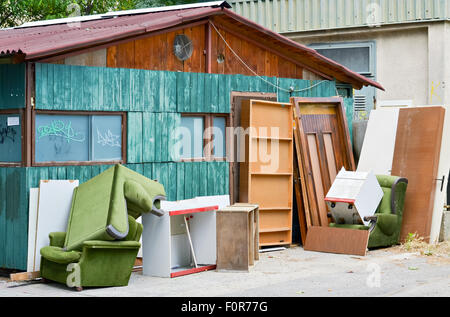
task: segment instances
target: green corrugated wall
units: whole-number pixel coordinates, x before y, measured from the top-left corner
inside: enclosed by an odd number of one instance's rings
[[[255,77],[239,75],[226,75],[89,67],[47,64],[36,64],[36,109],[63,110],[127,111],[127,167],[162,183],[165,187],[169,200],[176,200],[208,195],[221,195],[229,193],[229,164],[225,162],[179,162],[170,150],[175,141],[170,132],[179,125],[181,113],[207,112],[212,113],[230,113],[230,91],[269,92],[276,92],[280,102],[289,102],[290,94],[267,83],[266,81],[284,88],[298,90],[314,85],[317,81],[264,77],[265,81]],[[0,168],[0,267],[26,270],[28,221],[28,188],[37,187],[40,179],[77,179],[84,182],[110,167],[109,165],[88,166],[35,167],[23,168]],[[309,90],[293,93],[292,96],[318,97],[327,97],[336,95],[335,81],[326,81]]]
[[[20,109],[25,107],[25,64],[0,64],[0,109]]]

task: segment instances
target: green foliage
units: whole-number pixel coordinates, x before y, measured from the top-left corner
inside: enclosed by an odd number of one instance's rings
[[[0,0],[0,28],[13,27],[28,22],[59,18],[63,18],[71,16],[88,15],[105,13],[111,11],[127,10],[139,8],[164,6],[200,2],[197,0]]]
[[[175,5],[188,4],[201,2],[205,2],[207,1],[195,0],[139,0],[138,3],[137,7],[140,8],[158,7],[165,6]]]

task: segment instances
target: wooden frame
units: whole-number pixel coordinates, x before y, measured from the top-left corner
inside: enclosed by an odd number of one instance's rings
[[[231,127],[235,128],[235,120],[237,108],[235,97],[246,97],[250,99],[266,100],[277,101],[278,97],[276,93],[255,92],[251,92],[231,91],[230,98],[231,105],[230,106],[230,112],[229,116],[230,126]],[[229,185],[230,199],[231,203],[237,202],[235,191],[238,191],[239,181],[238,175],[236,175],[237,179],[237,187],[235,190],[235,171],[238,166],[239,168],[239,162],[235,162],[235,158],[236,154],[234,151],[234,134],[230,136],[231,138],[227,143],[227,158],[230,163],[229,166]],[[237,125],[240,126],[240,123]],[[233,157],[230,156],[233,155]]]
[[[182,113],[180,117],[202,117],[203,119],[204,132],[203,133],[203,157],[185,158],[181,158],[180,161],[183,162],[196,162],[219,161],[226,161],[228,156],[228,144],[229,142],[228,137],[226,132],[225,134],[225,145],[224,143],[226,154],[224,157],[214,157],[212,153],[213,153],[212,134],[205,135],[205,131],[213,126],[213,121],[215,117],[221,117],[226,119],[226,128],[230,127],[230,114],[224,113]]]
[[[223,208],[216,214],[217,258],[217,271],[249,271],[249,267],[254,265],[255,261],[259,260],[259,234],[258,230],[259,218],[259,212],[258,205],[244,204],[241,203]]]
[[[293,192],[293,113],[291,104],[256,100],[243,100],[241,122],[242,128],[246,129],[250,127],[255,129],[249,129],[249,133],[245,137],[245,162],[240,162],[240,201],[259,205],[260,233],[259,243],[260,247],[269,246],[290,245],[292,241],[292,214]],[[278,165],[267,168],[259,156],[261,140],[265,140],[265,147],[268,153],[269,148],[272,156],[272,141],[278,143]],[[274,127],[279,128],[278,135],[260,135],[254,131],[258,127]],[[282,163],[280,159],[284,159],[286,164]]]
[[[33,110],[32,113],[31,132],[32,138],[31,143],[31,154],[32,166],[38,167],[41,166],[66,166],[71,165],[78,166],[99,165],[103,165],[126,164],[127,146],[127,112],[115,112],[107,111],[103,112],[99,111],[88,111],[44,110]],[[122,142],[121,146],[122,148],[122,160],[106,161],[72,161],[56,162],[52,161],[48,162],[35,162],[35,119],[37,114],[64,115],[68,115],[103,116],[120,115],[122,118],[122,136],[121,134]]]
[[[19,162],[0,162],[0,167],[19,167],[23,166],[26,159],[26,144],[25,139],[26,141],[25,132],[26,134],[25,123],[25,109],[7,109],[3,110],[0,110],[0,115],[11,114],[20,115],[21,119],[21,161]]]
[[[355,171],[355,165],[348,127],[342,98],[338,97],[326,98],[307,98],[295,97],[290,99],[294,109],[294,116],[296,127],[295,135],[296,145],[296,153],[298,161],[298,168],[301,184],[301,188],[303,199],[304,213],[307,221],[303,222],[307,226],[306,230],[312,226],[322,226],[327,227],[329,222],[326,211],[321,211],[316,200],[317,188],[323,186],[330,188],[331,184],[316,184],[313,175],[313,168],[311,160],[311,155],[306,133],[303,126],[303,116],[310,114],[330,114],[324,109],[320,108],[320,105],[327,104],[334,105],[337,119],[337,128],[343,139],[341,146],[342,154],[342,163],[347,170]],[[318,171],[321,175],[328,168],[320,165],[315,175]],[[328,158],[325,154],[324,158],[328,165]],[[320,143],[315,134],[316,144]],[[326,194],[327,188],[322,188],[323,192]],[[312,105],[308,109],[306,105]],[[304,109],[300,109],[302,105]]]

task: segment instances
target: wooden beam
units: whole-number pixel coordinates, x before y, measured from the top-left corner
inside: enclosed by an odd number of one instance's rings
[[[205,56],[206,64],[205,62],[206,68],[206,72],[208,73],[212,73],[212,42],[211,35],[212,31],[211,28],[211,24],[208,22],[205,26],[206,31],[205,36]]]
[[[26,281],[30,281],[41,277],[40,272],[41,271],[38,271],[34,272],[26,272],[10,274],[10,280],[14,282]]]
[[[32,166],[32,145],[32,110],[34,106],[35,94],[35,63],[26,62],[26,104],[24,116],[24,133],[23,137],[24,143],[23,147],[22,147],[24,151],[23,156],[23,164],[27,167]]]

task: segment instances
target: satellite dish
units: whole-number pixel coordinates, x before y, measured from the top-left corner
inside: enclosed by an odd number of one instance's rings
[[[175,36],[174,42],[173,47],[174,45],[174,53],[178,59],[182,61],[186,60],[191,57],[193,50],[193,46],[192,42],[187,36],[183,34],[180,34]]]

